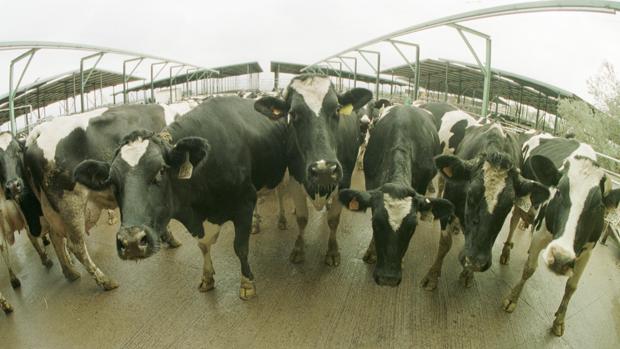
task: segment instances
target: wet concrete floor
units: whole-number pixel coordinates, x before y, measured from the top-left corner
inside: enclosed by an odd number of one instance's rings
[[[204,295],[197,290],[201,275],[202,256],[194,241],[179,223],[174,222],[174,231],[184,246],[174,250],[165,249],[150,259],[138,262],[121,261],[115,254],[115,226],[108,226],[103,218],[87,239],[92,257],[102,270],[120,282],[121,288],[103,293],[82,267],[82,278],[72,283],[65,281],[50,245],[48,250],[55,264],[49,271],[41,265],[33,248],[22,234],[13,249],[14,267],[22,282],[21,290],[11,289],[6,268],[0,265],[0,291],[14,306],[15,312],[8,316],[0,315],[0,348],[177,348],[194,347],[217,348],[403,348],[407,347],[468,348],[618,348],[620,343],[620,249],[614,240],[596,248],[567,313],[565,336],[558,338],[550,334],[550,327],[564,290],[565,278],[556,277],[542,266],[526,285],[519,305],[513,314],[504,313],[500,305],[509,288],[520,278],[529,240],[528,234],[521,232],[516,237],[510,265],[502,266],[497,262],[506,230],[501,233],[494,250],[494,263],[490,271],[476,275],[475,284],[467,290],[460,285],[457,255],[463,243],[462,235],[455,237],[452,250],[446,258],[439,288],[430,294],[418,285],[435,258],[439,235],[438,223],[418,227],[404,261],[403,281],[398,288],[378,287],[372,279],[372,268],[361,260],[371,235],[368,214],[343,213],[339,230],[342,264],[334,269],[323,264],[328,232],[324,213],[312,212],[306,235],[306,263],[294,266],[287,260],[297,232],[291,201],[287,199],[288,231],[278,231],[276,220],[276,199],[271,195],[264,198],[261,211],[265,213],[261,233],[251,237],[250,260],[256,280],[258,297],[248,302],[238,299],[239,265],[232,247],[232,224],[227,224],[214,248],[213,259],[216,272],[216,289]],[[357,171],[354,186],[362,185],[361,173]]]

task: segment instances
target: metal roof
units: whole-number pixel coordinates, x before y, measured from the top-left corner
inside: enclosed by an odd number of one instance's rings
[[[271,72],[277,72],[285,74],[291,74],[296,75],[303,74],[302,69],[308,65],[302,64],[272,61],[271,64]],[[354,76],[351,72],[345,70],[341,70],[325,67],[321,67],[321,70],[325,72],[330,76],[337,77],[341,76],[343,78],[350,79],[352,80]],[[359,81],[370,83],[376,83],[376,76],[357,73],[355,78]],[[380,80],[380,84],[391,84],[401,86],[407,86],[407,83],[389,79],[381,78]]]
[[[557,105],[560,98],[581,99],[573,93],[549,84],[517,74],[493,68],[491,82],[491,96],[510,100],[537,108],[552,114],[557,114]],[[479,65],[443,59],[436,60],[432,59],[420,60],[420,86],[428,90],[438,91],[442,92],[446,90],[446,74],[448,82],[448,94],[474,96],[481,99],[483,90],[484,74]],[[414,71],[406,64],[380,71],[384,74],[393,74],[401,79],[410,79],[414,81]]]
[[[215,77],[218,78],[223,78],[263,72],[263,71],[258,62],[249,62],[247,63],[243,63],[207,69],[194,70],[189,72],[172,77],[172,79],[168,77],[156,80],[152,83],[154,88],[165,88],[174,85],[203,79],[207,77],[214,71],[219,72]],[[126,92],[133,92],[151,89],[151,82],[145,82],[145,84],[127,89]],[[114,94],[121,94],[124,92],[121,91]]]
[[[15,109],[15,115],[18,116],[27,113],[27,109],[18,107],[31,105],[33,109],[44,107],[80,94],[80,70],[76,70],[39,80],[22,87],[16,92],[15,99],[15,107],[20,109]],[[90,75],[87,85],[83,88],[85,93],[91,92],[98,89],[119,85],[123,83],[123,74],[101,69],[85,69],[84,76]],[[8,107],[8,94],[0,96],[0,109],[4,109]],[[6,122],[9,117],[9,111],[0,111],[0,123]],[[127,82],[139,81],[144,79],[134,76],[127,76]]]

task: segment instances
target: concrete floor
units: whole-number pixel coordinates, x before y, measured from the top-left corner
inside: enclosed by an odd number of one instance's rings
[[[404,262],[403,283],[397,288],[378,287],[372,279],[372,267],[363,263],[362,258],[371,234],[368,215],[344,212],[338,233],[343,261],[339,267],[331,268],[322,264],[327,242],[327,227],[323,213],[311,213],[307,234],[306,262],[301,265],[292,265],[287,260],[297,232],[288,200],[289,231],[277,230],[275,214],[265,214],[261,233],[251,238],[250,260],[256,280],[258,297],[245,303],[238,298],[239,266],[232,248],[232,224],[226,226],[214,250],[213,259],[216,271],[216,289],[206,294],[197,292],[201,274],[202,257],[195,243],[178,223],[173,229],[185,245],[175,250],[164,250],[146,261],[126,262],[116,257],[114,227],[108,226],[103,219],[87,239],[93,258],[104,271],[120,282],[121,288],[103,293],[83,269],[81,279],[72,283],[65,281],[55,257],[53,269],[45,270],[24,236],[20,236],[13,251],[15,269],[22,282],[22,289],[15,291],[11,289],[6,268],[0,265],[0,290],[16,309],[10,316],[0,315],[0,348],[160,348],[167,347],[252,348],[432,347],[447,348],[535,348],[539,347],[600,348],[618,348],[620,341],[620,250],[614,240],[597,247],[568,310],[565,335],[561,338],[554,337],[549,330],[563,293],[565,279],[553,276],[543,267],[527,283],[516,313],[508,314],[501,309],[500,302],[520,276],[529,240],[526,233],[517,234],[510,266],[502,266],[497,262],[506,231],[502,232],[495,249],[493,267],[485,273],[476,275],[474,286],[465,290],[458,282],[459,267],[456,256],[463,243],[462,234],[456,237],[452,250],[446,259],[440,286],[433,294],[422,290],[418,284],[434,259],[438,242],[438,225],[421,225],[416,232]],[[274,196],[264,198],[262,212],[276,212]],[[358,171],[355,181],[358,187],[362,184]]]

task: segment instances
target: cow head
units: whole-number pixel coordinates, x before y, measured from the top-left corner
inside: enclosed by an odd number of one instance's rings
[[[533,205],[538,205],[548,198],[549,192],[543,184],[523,178],[515,167],[508,154],[497,152],[488,154],[483,154],[471,160],[466,161],[452,155],[443,155],[436,157],[435,162],[437,167],[450,184],[462,186],[465,192],[462,226],[465,238],[464,250],[460,254],[459,259],[464,268],[473,271],[485,271],[491,266],[492,248],[507,216],[514,204],[516,199],[529,195]]]
[[[435,217],[439,218],[451,215],[453,211],[453,205],[448,201],[443,199],[427,198],[417,193],[410,187],[388,183],[375,190],[368,191],[340,190],[339,198],[343,205],[352,211],[365,211],[370,207],[372,212],[372,226],[377,256],[377,263],[374,273],[374,277],[377,284],[382,285],[396,286],[401,282],[402,266],[402,260],[417,226],[420,214],[432,213]]]
[[[372,97],[372,93],[368,90],[360,88],[353,89],[340,96],[336,94],[335,90],[328,77],[316,75],[302,75],[294,78],[288,86],[283,99],[272,97],[263,97],[255,102],[255,109],[259,112],[274,120],[286,118],[289,124],[289,144],[299,156],[298,162],[303,168],[300,180],[303,184],[307,193],[313,200],[316,206],[323,206],[329,197],[338,185],[343,175],[343,171],[337,156],[337,135],[340,118],[348,117],[352,112],[364,106]]]
[[[147,131],[135,131],[124,138],[111,164],[93,160],[87,160],[78,165],[74,172],[74,179],[92,190],[103,190],[112,187],[121,213],[121,225],[117,235],[117,252],[122,259],[131,259],[146,258],[159,250],[160,240],[174,214],[175,202],[173,187],[178,181],[190,178],[195,170],[205,163],[210,149],[208,142],[204,138],[194,137],[182,138],[172,146],[159,136]]]
[[[611,189],[611,181],[594,161],[586,157],[576,156],[565,161],[561,169],[557,169],[551,160],[541,155],[534,155],[530,160],[532,165],[545,170],[536,173],[539,180],[550,187],[551,195],[547,203],[543,205],[535,222],[536,228],[540,229],[542,224],[546,224],[544,228],[552,235],[552,240],[543,252],[543,258],[548,267],[557,274],[569,276],[572,272],[576,258],[588,243],[592,243],[597,240],[603,230],[603,220],[606,209],[616,209],[620,200],[620,189]]]
[[[26,189],[24,182],[24,170],[23,161],[24,143],[19,141],[9,132],[0,133],[0,182],[7,198],[19,200]]]

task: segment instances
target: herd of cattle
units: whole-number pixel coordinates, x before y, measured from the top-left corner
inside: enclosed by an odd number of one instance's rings
[[[121,221],[116,237],[117,254],[123,259],[145,259],[158,251],[163,243],[172,248],[180,245],[167,227],[172,218],[180,221],[197,240],[203,255],[203,270],[199,290],[204,292],[215,288],[214,273],[210,252],[225,221],[234,223],[234,250],[241,264],[240,298],[249,299],[255,296],[254,276],[247,258],[258,190],[276,188],[289,171],[289,194],[294,202],[298,236],[290,256],[291,263],[304,262],[304,235],[308,220],[308,197],[316,210],[326,209],[329,234],[325,263],[336,267],[340,262],[337,232],[342,208],[362,212],[371,209],[373,237],[363,260],[375,264],[374,277],[378,285],[396,286],[401,282],[402,261],[419,220],[440,220],[441,232],[437,257],[421,283],[429,292],[437,287],[444,258],[452,246],[452,235],[462,230],[465,242],[459,254],[462,285],[471,286],[474,273],[487,271],[492,264],[492,247],[511,210],[510,232],[499,262],[508,263],[513,232],[521,220],[534,232],[522,278],[502,304],[507,313],[514,311],[524,284],[537,268],[539,253],[552,272],[568,276],[564,297],[554,319],[553,332],[562,336],[567,306],[591,253],[604,228],[604,215],[617,208],[620,194],[596,162],[594,149],[576,140],[532,132],[515,135],[493,121],[479,120],[445,103],[416,103],[412,106],[394,105],[385,100],[374,101],[371,91],[357,87],[339,96],[327,76],[303,75],[294,78],[281,96],[265,96],[255,99],[232,96],[166,105],[127,105],[103,108],[78,115],[59,117],[36,126],[24,141],[16,139],[9,133],[0,134],[1,228],[0,250],[8,266],[13,288],[21,284],[11,269],[8,253],[16,231],[26,230],[45,267],[52,266],[40,241],[48,235],[66,279],[75,280],[81,276],[71,261],[73,254],[105,291],[119,286],[91,260],[84,238],[103,210],[119,208]],[[366,191],[350,190],[351,179],[359,155],[363,157]],[[287,226],[280,194],[280,228]],[[7,313],[13,310],[0,293],[0,306]],[[432,183],[439,171],[438,186]]]

